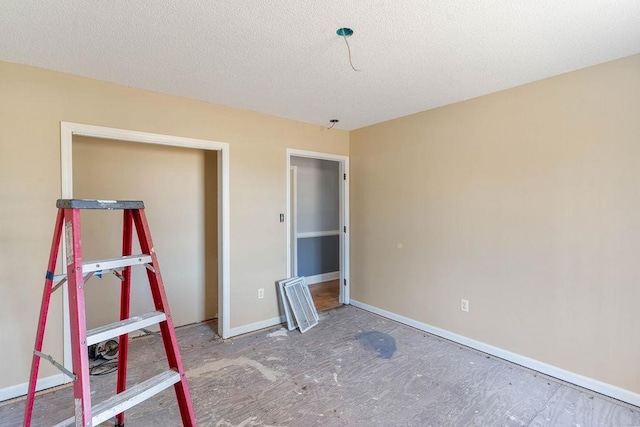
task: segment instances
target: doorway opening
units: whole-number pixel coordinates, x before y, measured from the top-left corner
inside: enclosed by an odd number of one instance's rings
[[[215,162],[215,198],[217,214],[214,220],[203,226],[206,234],[215,230],[216,240],[213,244],[218,249],[208,254],[215,253],[217,260],[217,304],[210,301],[204,303],[203,313],[211,312],[217,308],[218,318],[218,334],[224,338],[230,337],[230,282],[229,275],[230,265],[229,192],[229,144],[220,142],[112,128],[65,122],[61,122],[61,161],[62,199],[70,199],[74,197],[74,185],[73,172],[74,168],[73,149],[74,138],[85,137],[110,140],[132,146],[146,144],[193,149],[204,152],[205,161]],[[69,331],[69,313],[67,288],[63,286],[64,364],[67,369],[71,369],[71,343]],[[151,223],[152,233],[158,235],[158,227]],[[212,172],[210,167],[205,174],[209,179]],[[62,246],[62,253],[65,253],[65,243],[63,235]],[[211,269],[205,266],[205,274],[211,274]],[[204,198],[203,203],[212,203],[212,199]],[[211,181],[203,191],[211,190]],[[173,224],[178,233],[181,226]],[[176,304],[172,302],[171,306],[173,311]],[[69,382],[65,377],[61,382]],[[174,175],[174,179],[181,178]]]
[[[145,209],[162,273],[175,327],[199,322],[216,320],[208,324],[217,331],[218,304],[217,167],[217,151],[136,143],[107,139],[76,136],[73,140],[72,152],[74,161],[73,188],[74,197],[84,199],[141,200],[145,203]],[[81,210],[83,235],[83,254],[85,259],[107,259],[119,255],[121,248],[122,216],[110,211],[94,210]],[[119,321],[120,281],[114,274],[92,279],[92,285],[85,287],[86,327],[93,328]],[[132,272],[131,311],[134,315],[154,311],[153,302],[147,282],[145,270],[133,268]],[[134,253],[139,253],[139,243],[134,236]],[[155,331],[158,327],[149,327]]]
[[[312,295],[317,309],[321,311],[349,303],[349,261],[348,250],[349,246],[348,211],[348,157],[307,151],[288,149],[287,154],[287,192],[289,224],[287,228],[288,242],[288,277],[304,276]]]

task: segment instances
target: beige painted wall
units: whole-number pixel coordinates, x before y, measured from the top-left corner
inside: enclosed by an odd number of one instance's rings
[[[352,297],[356,300],[638,393],[640,389],[640,311],[636,308],[640,298],[640,55],[635,56],[351,132],[351,253]],[[460,298],[470,300],[470,313],[460,312]]]
[[[81,137],[73,137],[73,197],[82,198],[130,200],[143,200],[170,305],[174,323],[178,326],[213,318],[218,310],[208,299],[217,294],[217,267],[205,265],[208,261],[217,264],[217,259],[206,257],[205,244],[205,220],[216,225],[217,217],[216,202],[217,188],[206,183],[206,178],[215,180],[217,166],[216,151],[206,158],[204,150],[136,143]],[[116,257],[121,253],[122,237],[122,213],[118,212],[84,210],[82,214],[82,233],[83,253],[84,259],[100,259]],[[85,288],[88,327],[92,328],[119,320],[120,282],[114,275],[106,275],[102,279],[94,278]],[[132,291],[131,314],[142,314],[154,310],[145,268],[136,266],[132,271]],[[217,234],[208,236],[213,247],[217,246]],[[134,254],[141,251],[135,237]],[[205,276],[205,270],[210,270],[215,274]]]
[[[0,317],[0,348],[0,389],[27,381],[44,277],[55,213],[55,200],[60,197],[60,122],[65,121],[226,142],[230,143],[231,328],[279,316],[274,282],[286,276],[286,224],[279,223],[279,214],[286,211],[286,147],[348,155],[349,136],[347,132],[274,117],[35,68],[0,62],[0,150],[4,164],[0,169]],[[46,347],[56,358],[61,359],[61,303],[56,295],[48,328]],[[58,372],[43,364],[42,376]],[[265,299],[257,300],[257,288],[265,288]]]

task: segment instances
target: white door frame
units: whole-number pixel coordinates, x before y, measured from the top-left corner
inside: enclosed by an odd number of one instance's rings
[[[219,318],[218,333],[224,338],[228,338],[230,334],[230,251],[229,200],[229,143],[135,131],[67,122],[61,122],[61,163],[62,199],[68,199],[73,198],[73,178],[72,145],[74,136],[82,136],[131,142],[218,151],[218,249],[219,253],[218,292],[218,308]],[[64,364],[67,369],[72,369],[70,336],[69,329],[69,312],[67,287],[63,285]],[[64,232],[63,239],[62,253],[65,253]]]
[[[342,176],[339,195],[340,225],[340,300],[341,304],[350,304],[350,263],[349,240],[350,233],[349,220],[349,157],[340,155],[287,148],[286,156],[287,180],[286,184],[287,204],[287,215],[291,221],[293,217],[291,198],[291,156],[302,157],[333,161],[337,161],[339,164],[340,175]],[[291,227],[287,227],[287,276],[291,278],[292,274],[291,240],[292,242]]]
[[[290,177],[291,181],[290,186],[290,214],[288,214],[290,221],[290,229],[291,233],[289,236],[289,242],[291,250],[290,257],[291,255],[291,270],[288,276],[290,277],[297,276],[298,272],[297,245],[297,237],[296,239],[297,230],[297,166],[290,166]]]

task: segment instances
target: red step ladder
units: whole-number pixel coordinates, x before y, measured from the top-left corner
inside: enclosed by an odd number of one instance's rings
[[[74,425],[78,427],[95,426],[115,416],[117,426],[124,426],[124,411],[173,385],[184,426],[197,426],[183,365],[165,292],[142,201],[120,201],[61,199],[56,204],[58,211],[45,281],[29,384],[23,426],[28,427],[31,423],[40,359],[45,358],[73,379],[75,416],[57,425],[61,426]],[[124,210],[122,257],[88,262],[82,262],[80,209]],[[154,324],[159,324],[169,366],[168,370],[128,389],[126,384],[128,343],[128,333]],[[84,285],[89,278],[103,272],[112,272],[121,279],[120,321],[87,331],[85,313]],[[52,293],[66,282],[68,286],[73,373],[69,371],[51,357],[41,352],[50,301]],[[117,374],[117,394],[105,401],[92,406],[90,392],[88,346],[110,339],[119,337],[118,369]],[[156,311],[139,316],[130,317],[131,266],[142,265],[146,268]],[[66,274],[54,275],[63,227],[65,232],[66,252]],[[137,231],[142,254],[132,254],[133,225]]]

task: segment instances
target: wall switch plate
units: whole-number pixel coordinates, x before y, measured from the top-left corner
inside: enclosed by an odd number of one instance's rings
[[[464,299],[461,299],[461,305],[460,307],[461,311],[465,312],[469,312],[469,301]]]
[[[264,297],[264,288],[260,288],[259,290],[258,288],[258,299],[263,299]]]

